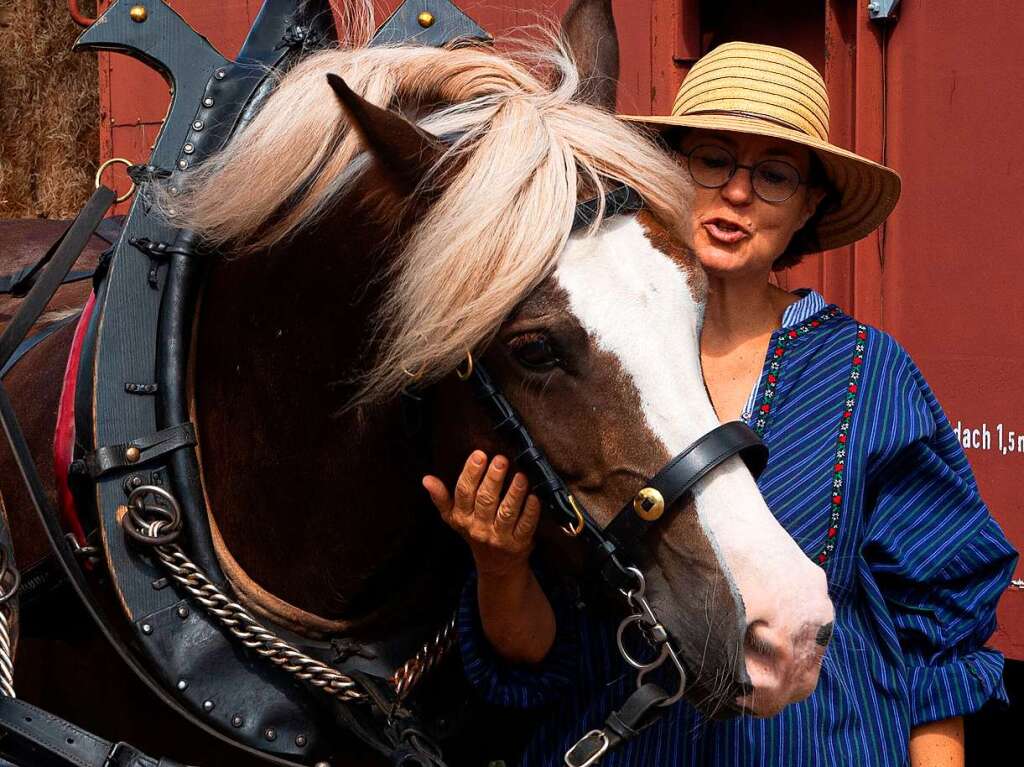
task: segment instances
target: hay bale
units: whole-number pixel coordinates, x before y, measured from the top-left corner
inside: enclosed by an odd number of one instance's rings
[[[42,217],[63,219],[74,215],[91,193],[99,152],[99,118],[98,65],[95,53],[71,53],[70,47],[81,31],[69,16],[66,0],[7,0],[0,9],[0,218]],[[94,0],[82,0],[80,4],[83,14],[94,15]]]

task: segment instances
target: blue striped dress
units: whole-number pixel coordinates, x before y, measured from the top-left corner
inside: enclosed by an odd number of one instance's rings
[[[910,729],[921,724],[976,711],[989,699],[1005,700],[1001,654],[984,646],[995,627],[995,605],[1008,583],[1017,556],[982,501],[965,455],[929,386],[904,349],[886,333],[860,324],[809,290],[790,307],[769,343],[762,374],[744,416],[770,447],[772,457],[758,484],[769,506],[803,550],[826,570],[836,613],[835,630],[815,693],[772,718],[711,721],[684,702],[674,705],[657,723],[601,761],[606,766],[845,765],[895,767],[907,764]],[[614,645],[614,624],[553,593],[558,628],[555,644],[543,663],[528,667],[509,665],[495,656],[482,636],[472,581],[466,588],[460,612],[460,647],[466,676],[486,702],[521,708],[545,707],[520,762],[524,765],[561,765],[565,751],[624,701],[634,686],[634,675],[621,661]]]

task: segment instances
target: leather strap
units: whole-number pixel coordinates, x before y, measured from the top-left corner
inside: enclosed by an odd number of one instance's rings
[[[82,313],[77,313],[71,316],[50,324],[34,335],[22,341],[8,360],[0,369],[0,378],[5,377],[10,371],[28,352],[47,338],[68,325],[79,321]]]
[[[738,454],[756,479],[767,465],[768,450],[756,433],[743,422],[735,421],[723,424],[704,435],[667,464],[646,485],[662,494],[665,509],[687,493],[713,469],[729,458]],[[604,532],[622,547],[632,547],[658,520],[644,520],[637,512],[631,499],[606,527]]]
[[[114,192],[102,185],[94,193],[68,229],[52,249],[53,254],[37,264],[38,269],[50,264],[38,280],[33,282],[22,305],[0,336],[0,368],[7,363],[41,314],[86,246],[90,238],[106,212],[113,203],[115,196]]]
[[[612,188],[604,195],[604,216],[609,217],[620,214],[639,211],[644,207],[644,203],[638,192],[624,184]],[[577,204],[573,225],[573,231],[590,226],[598,216],[601,201],[602,197],[596,197]]]
[[[111,472],[142,464],[183,448],[194,446],[196,442],[195,428],[191,423],[183,423],[131,441],[117,445],[101,447],[77,460],[72,463],[69,472],[76,475],[87,474],[95,479]]]
[[[183,767],[180,763],[167,759],[155,759],[123,742],[111,743],[80,728],[63,719],[16,698],[0,698],[0,728],[8,732],[8,737],[3,740],[3,750],[8,753],[18,751],[18,747],[9,742],[12,737],[26,741],[34,747],[60,759],[63,763],[77,767]]]
[[[565,755],[564,763],[569,767],[591,767],[598,764],[603,757],[622,743],[634,737],[642,730],[654,723],[660,714],[662,709],[660,704],[670,697],[661,687],[652,683],[646,683],[633,692],[620,709],[611,713],[606,720],[603,727],[589,732],[580,739]]]

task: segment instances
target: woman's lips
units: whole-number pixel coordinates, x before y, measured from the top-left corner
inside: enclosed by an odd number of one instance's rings
[[[711,237],[715,240],[728,244],[732,244],[748,237],[749,235],[747,231],[720,219],[711,219],[703,222],[702,225]]]

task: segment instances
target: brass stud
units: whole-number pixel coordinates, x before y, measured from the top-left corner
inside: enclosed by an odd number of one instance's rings
[[[417,15],[417,20],[421,27],[428,28],[432,26],[435,22],[435,17],[430,11],[422,11]]]
[[[141,452],[139,448],[133,446],[126,449],[124,454],[125,460],[129,463],[135,463],[139,461],[141,457]]]
[[[634,499],[633,504],[634,510],[638,516],[647,521],[655,521],[661,517],[665,508],[664,498],[658,490],[650,487],[646,487],[639,491]]]
[[[134,5],[129,12],[130,18],[137,23],[142,23],[146,21],[148,17],[148,12],[144,5]]]

